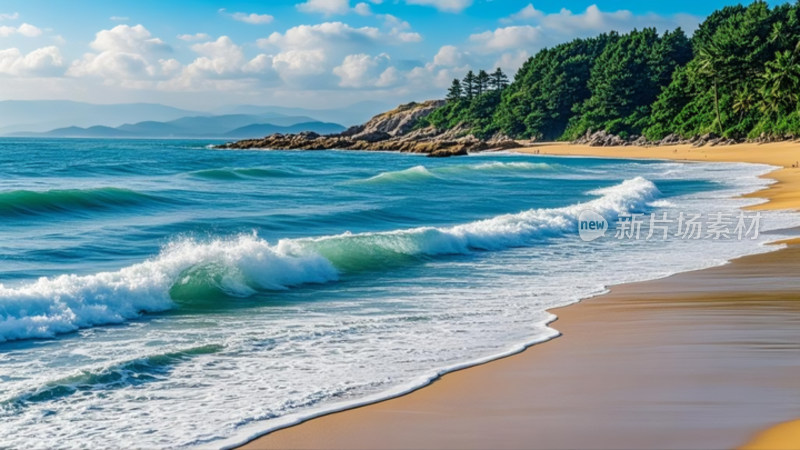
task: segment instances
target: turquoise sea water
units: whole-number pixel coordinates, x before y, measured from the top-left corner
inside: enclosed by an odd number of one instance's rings
[[[764,185],[767,166],[566,158],[494,154],[440,160],[405,154],[334,151],[307,152],[214,150],[201,141],[61,140],[2,139],[0,147],[0,444],[12,446],[103,446],[110,442],[139,447],[226,446],[273,428],[325,411],[406,391],[449,369],[504,354],[558,334],[546,325],[554,317],[545,310],[600,293],[609,284],[653,278],[721,263],[736,256],[765,250],[761,244],[780,235],[744,241],[615,241],[611,236],[589,243],[577,239],[576,218],[587,207],[612,220],[624,212],[734,211],[753,201],[730,198]],[[776,214],[764,217],[763,226],[776,229],[795,223],[795,216]]]

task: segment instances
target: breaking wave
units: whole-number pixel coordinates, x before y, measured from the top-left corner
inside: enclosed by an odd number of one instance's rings
[[[202,242],[190,239],[173,242],[152,259],[116,271],[85,275],[68,275],[46,278],[21,286],[0,286],[0,341],[50,337],[82,328],[123,322],[149,312],[159,312],[201,301],[223,301],[221,297],[247,297],[261,291],[282,290],[301,285],[336,281],[341,274],[367,270],[381,270],[413,259],[524,246],[576,232],[577,219],[581,211],[589,208],[611,220],[622,213],[641,210],[658,197],[659,191],[650,180],[638,177],[614,186],[590,192],[599,197],[590,201],[561,208],[535,209],[449,227],[424,227],[394,231],[338,235],[315,238],[285,239],[272,244],[253,234]]]

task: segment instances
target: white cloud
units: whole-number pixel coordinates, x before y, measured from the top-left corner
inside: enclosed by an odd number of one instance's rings
[[[347,14],[350,10],[349,0],[308,0],[295,6],[301,12],[322,14],[326,16]]]
[[[244,61],[244,55],[242,49],[237,45],[227,36],[221,36],[215,41],[200,43],[192,45],[191,49],[200,56],[187,66],[187,71],[202,72],[218,76],[231,75],[239,73]]]
[[[686,31],[691,32],[701,20],[697,16],[678,14],[671,16],[662,16],[655,14],[636,15],[627,10],[621,10],[604,12],[595,5],[588,6],[585,11],[577,14],[563,8],[557,13],[548,14],[534,8],[531,3],[518,12],[500,21],[505,23],[518,22],[525,22],[525,24],[504,27],[470,36],[470,41],[477,46],[478,51],[489,52],[501,52],[507,50],[516,50],[521,47],[531,52],[576,38],[593,36],[599,33],[615,30],[621,32],[627,32],[636,28],[655,27],[660,30],[673,29],[680,26]]]
[[[406,0],[406,3],[414,5],[418,5],[431,6],[440,11],[446,12],[457,13],[462,11],[473,4],[473,0]]]
[[[267,38],[258,40],[259,46],[273,46],[283,49],[302,49],[323,48],[334,50],[347,47],[369,45],[376,43],[382,38],[382,33],[378,28],[370,27],[355,28],[341,22],[327,22],[315,25],[301,25],[290,28],[284,33],[274,32]]]
[[[210,40],[211,36],[206,33],[197,33],[193,34],[182,34],[177,36],[178,39],[189,42],[194,41],[201,41]]]
[[[488,52],[502,51],[507,49],[523,47],[540,46],[545,42],[546,36],[540,28],[527,25],[522,26],[512,26],[501,28],[491,31],[471,35],[470,39],[473,43],[477,44],[481,51]]]
[[[159,38],[152,37],[149,31],[142,25],[131,26],[127,25],[119,25],[109,30],[102,30],[96,34],[95,39],[89,45],[97,53],[87,53],[80,59],[73,62],[66,74],[76,77],[93,76],[104,78],[106,82],[112,84],[118,82],[125,85],[127,81],[154,78],[162,78],[167,75],[164,70],[166,60],[162,56],[171,52],[171,47]]]
[[[547,14],[535,8],[532,4],[528,4],[525,8],[501,21],[508,22],[530,22],[541,28],[564,34],[573,34],[579,36],[584,36],[612,30],[626,32],[638,27],[655,27],[661,30],[683,27],[687,31],[692,31],[699,23],[701,18],[687,14],[677,14],[670,16],[664,16],[652,13],[637,15],[628,10],[603,11],[596,5],[589,6],[581,13],[575,13],[563,7],[558,13]]]
[[[467,62],[467,54],[459,50],[456,46],[450,45],[445,45],[438,51],[433,60],[433,64],[437,66],[456,67],[465,65]]]
[[[96,34],[95,40],[90,43],[91,47],[98,51],[133,52],[139,53],[162,52],[167,52],[172,49],[161,39],[152,37],[151,34],[143,25],[140,24],[132,27],[128,25],[119,25],[109,30],[102,30]]]
[[[267,24],[271,23],[274,19],[273,15],[265,14],[261,14],[251,13],[249,14],[240,12],[232,13],[232,18],[237,21],[255,25]]]
[[[35,26],[27,23],[22,23],[19,27],[9,26],[0,26],[0,37],[7,37],[12,35],[17,34],[27,37],[37,37],[42,35],[42,30]]]
[[[339,87],[355,88],[378,87],[385,88],[397,82],[399,78],[399,71],[395,68],[390,66],[391,61],[389,56],[385,53],[374,57],[366,54],[355,54],[346,56],[341,64],[333,69],[333,73],[340,78]]]
[[[369,4],[363,2],[360,2],[354,7],[354,11],[358,14],[364,16],[368,16],[372,14],[371,8],[370,8]]]
[[[271,56],[260,54],[249,60],[245,57],[242,47],[233,42],[228,36],[221,36],[214,41],[193,44],[190,48],[199,56],[183,68],[178,64],[174,66],[173,72],[179,72],[176,76],[159,84],[159,88],[167,90],[193,90],[216,89],[227,90],[240,88],[251,83],[250,79],[259,78],[266,80],[274,78],[272,68],[273,62]]]
[[[307,50],[289,50],[275,55],[273,59],[273,66],[280,75],[287,81],[297,80],[294,77],[304,77],[314,75],[318,75],[326,73],[327,59],[325,53],[319,49],[311,49]]]
[[[405,43],[421,42],[423,40],[420,34],[409,30],[411,29],[411,25],[407,22],[400,19],[390,14],[386,14],[377,16],[384,21],[384,27],[391,29],[389,33],[395,40]]]
[[[269,37],[258,41],[260,47],[273,51],[277,50],[273,59],[273,67],[279,75],[287,84],[318,89],[335,86],[330,73],[339,75],[341,85],[351,87],[356,84],[377,85],[380,77],[388,68],[388,59],[381,59],[381,69],[376,75],[377,67],[370,74],[370,84],[353,75],[357,70],[357,63],[362,67],[379,61],[370,56],[370,60],[362,58],[388,46],[417,41],[422,38],[416,33],[404,30],[411,26],[394,18],[395,27],[385,31],[374,27],[364,27],[356,28],[341,22],[327,22],[315,25],[301,25],[289,29],[284,33],[273,32]],[[383,79],[383,83],[388,84],[392,74],[390,70]]]
[[[54,46],[49,46],[34,50],[27,54],[22,54],[19,49],[15,48],[0,50],[0,74],[19,76],[55,76],[63,73],[63,59],[58,48]]]
[[[501,19],[501,23],[502,22],[508,23],[516,21],[522,21],[536,19],[540,19],[544,16],[543,12],[536,9],[532,4],[528,4],[528,5],[518,12],[506,18]]]
[[[0,13],[0,21],[5,20],[16,20],[20,17],[18,12],[13,12],[15,13]]]

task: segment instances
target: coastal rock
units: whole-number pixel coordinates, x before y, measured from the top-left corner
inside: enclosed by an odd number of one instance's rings
[[[615,135],[611,134],[604,130],[601,130],[593,133],[589,129],[584,137],[578,139],[575,143],[601,147],[606,146],[617,146],[630,145],[629,142]]]
[[[519,148],[521,144],[507,136],[497,134],[488,140],[482,140],[471,134],[466,126],[458,126],[448,130],[439,130],[433,127],[417,128],[418,121],[443,105],[444,101],[428,101],[421,103],[411,103],[400,106],[394,110],[377,115],[364,124],[352,127],[342,133],[322,136],[309,132],[288,135],[276,134],[257,139],[250,139],[224,144],[219,148],[238,149],[278,149],[311,150],[345,149],[373,151],[392,151],[427,154],[432,157],[445,157],[463,155],[473,152]]]

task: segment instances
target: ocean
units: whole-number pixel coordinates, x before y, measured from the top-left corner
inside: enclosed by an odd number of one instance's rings
[[[396,395],[423,386],[442,373],[505,355],[557,336],[548,310],[603,293],[608,286],[722,264],[735,257],[770,250],[764,243],[782,238],[777,230],[800,223],[794,213],[762,213],[759,236],[740,239],[616,239],[613,223],[631,213],[677,216],[680,212],[721,213],[734,217],[759,200],[736,198],[767,185],[770,166],[554,157],[497,153],[447,159],[431,159],[409,154],[341,151],[249,151],[212,149],[210,141],[1,139],[0,152],[0,447],[98,447],[115,445],[154,448],[232,446],[264,432],[320,414]],[[579,238],[578,219],[588,209],[608,220],[610,229],[603,237],[589,242]]]

